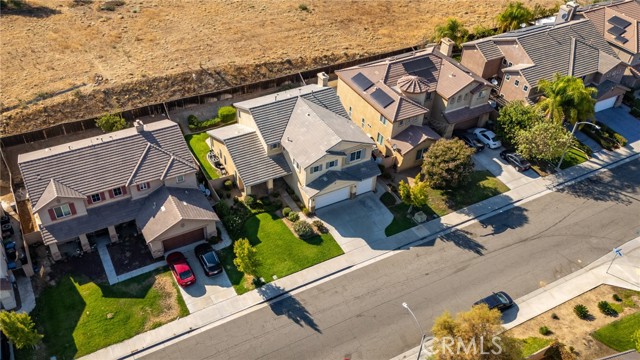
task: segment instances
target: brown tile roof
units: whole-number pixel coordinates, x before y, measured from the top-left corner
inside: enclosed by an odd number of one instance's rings
[[[640,52],[640,3],[635,0],[631,0],[613,4],[607,3],[596,4],[587,7],[579,13],[592,21],[595,27],[604,37],[610,43],[623,48],[632,53],[636,53]],[[608,21],[615,16],[630,22],[632,24],[624,30],[628,30],[622,36],[629,40],[624,45],[614,39],[616,36],[607,31],[613,26]]]
[[[403,155],[415,147],[427,140],[436,140],[440,139],[440,135],[438,134],[428,126],[420,126],[412,125],[393,138],[389,140],[391,144],[401,151]]]
[[[465,108],[449,112],[443,114],[445,118],[450,124],[454,124],[473,119],[478,117],[483,114],[493,111],[493,107],[487,103],[476,107],[470,108]]]
[[[406,93],[416,94],[423,93],[427,92],[429,88],[429,82],[425,79],[421,77],[413,75],[407,75],[400,78],[397,83],[398,88],[402,91]]]

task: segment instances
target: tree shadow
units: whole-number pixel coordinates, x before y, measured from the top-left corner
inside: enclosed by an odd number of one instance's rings
[[[510,229],[515,229],[528,223],[529,219],[526,213],[527,209],[517,206],[510,209],[490,217],[483,219],[479,219],[479,223],[483,228],[487,228],[492,231],[488,234],[482,235],[483,237],[500,234]]]
[[[613,202],[624,205],[628,205],[640,200],[639,192],[640,194],[640,162],[634,161],[615,168],[557,190],[558,192],[574,196],[574,197],[587,199],[600,202]]]
[[[261,297],[266,300],[274,314],[278,316],[285,316],[301,327],[306,326],[321,334],[322,332],[311,315],[300,301],[298,300],[292,295],[288,293],[281,287],[272,283],[268,283],[257,289],[257,290]],[[267,301],[270,299],[275,299],[271,301]]]
[[[470,251],[478,255],[483,255],[486,247],[474,239],[470,237],[471,233],[465,230],[456,229],[438,238],[444,242],[449,242],[464,250]]]
[[[61,14],[60,10],[55,9],[44,6],[38,5],[32,5],[23,1],[19,0],[0,0],[0,15],[3,16],[12,16],[10,15],[38,18],[45,18],[49,17],[53,15]]]

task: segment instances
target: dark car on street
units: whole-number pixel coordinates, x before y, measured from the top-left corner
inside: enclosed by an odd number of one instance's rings
[[[486,304],[490,309],[497,309],[503,311],[509,308],[515,304],[512,299],[508,294],[503,291],[498,291],[500,292],[495,292],[488,296],[474,303],[474,305]]]
[[[468,146],[471,148],[475,149],[476,152],[479,152],[485,149],[485,145],[474,136],[472,134],[457,132],[453,134],[457,138],[463,141]]]
[[[506,161],[516,169],[520,172],[525,171],[531,168],[531,164],[525,159],[520,155],[516,153],[511,151],[505,150],[500,153],[500,157]]]
[[[196,256],[203,268],[206,276],[212,276],[218,274],[222,272],[222,266],[214,250],[210,245],[205,243],[200,245],[196,246],[195,251]]]

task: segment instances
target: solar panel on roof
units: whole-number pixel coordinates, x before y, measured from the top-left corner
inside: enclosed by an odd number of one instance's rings
[[[622,44],[624,44],[629,41],[629,40],[621,36],[618,36],[614,38],[614,40],[621,43]]]
[[[372,86],[373,86],[373,82],[369,79],[363,74],[359,72],[354,76],[350,79],[362,90],[366,90]]]
[[[611,24],[619,27],[624,29],[627,27],[631,25],[631,23],[617,16],[613,16],[607,21]]]
[[[626,32],[626,30],[622,28],[617,26],[614,26],[607,30],[608,33],[613,35],[615,36],[619,36]]]
[[[407,73],[413,73],[420,70],[426,69],[429,65],[430,64],[434,64],[428,59],[418,59],[410,61],[409,61],[402,64],[403,67]]]
[[[374,100],[377,103],[384,108],[385,108],[395,101],[387,94],[382,90],[380,89],[376,89],[371,95],[371,96]]]

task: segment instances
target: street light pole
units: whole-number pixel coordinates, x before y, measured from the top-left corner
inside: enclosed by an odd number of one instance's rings
[[[593,126],[597,129],[600,130],[600,126],[590,122],[576,122],[573,127],[572,131],[571,132],[571,139],[573,139],[575,131],[576,131],[578,125],[583,124],[587,124]],[[556,167],[556,171],[559,171],[562,163],[569,148],[570,144],[571,143],[568,143],[563,152],[560,160],[557,166]]]
[[[417,360],[420,360],[421,353],[424,345],[424,342],[426,338],[426,334],[424,331],[417,318],[406,302],[403,302],[402,305],[405,309],[407,309],[413,318],[421,334],[421,338],[420,345],[417,357]]]

